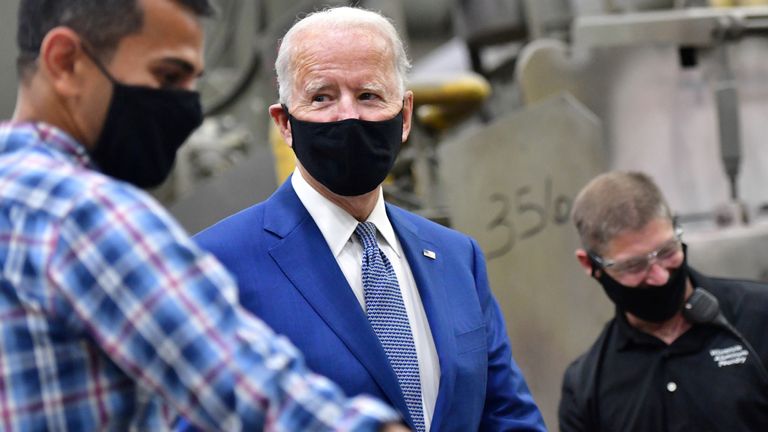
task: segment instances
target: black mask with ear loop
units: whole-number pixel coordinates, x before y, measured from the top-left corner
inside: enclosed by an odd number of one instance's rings
[[[297,119],[290,114],[287,107],[283,104],[283,109],[288,116],[291,128],[293,150],[297,158],[312,177],[336,194],[344,196],[359,196],[374,190],[382,183],[393,166],[401,145],[403,129],[403,109],[391,119],[380,121],[369,121],[357,119],[348,119],[331,122],[310,122]]]
[[[684,300],[686,283],[688,279],[687,254],[687,246],[683,244],[684,259],[682,264],[676,269],[671,270],[668,280],[664,285],[655,286],[645,284],[635,287],[630,287],[622,284],[611,277],[590,254],[589,258],[592,266],[592,275],[600,283],[610,300],[623,312],[629,312],[643,320],[651,322],[663,322],[671,318],[682,309]],[[598,269],[600,274],[596,275]]]
[[[177,150],[186,140],[193,131],[202,124],[203,116],[199,93],[187,90],[154,88],[145,86],[126,85],[117,81],[97,58],[84,48],[86,54],[113,85],[113,92],[106,119],[99,137],[90,153],[100,171],[115,178],[126,181],[142,188],[149,188],[158,186],[169,176],[174,164]]]

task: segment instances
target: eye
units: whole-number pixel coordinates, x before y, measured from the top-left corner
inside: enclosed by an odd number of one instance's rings
[[[155,75],[161,88],[181,88],[189,77],[185,72],[174,68],[163,68],[155,71]]]
[[[678,252],[679,248],[677,241],[665,246],[657,252],[657,259],[663,260],[671,258]]]
[[[619,273],[633,274],[642,272],[646,270],[648,262],[646,258],[632,258],[622,262],[617,263],[613,266],[615,271]]]
[[[365,92],[365,93],[360,94],[358,98],[365,101],[370,100],[377,100],[381,98],[377,95],[377,94],[369,92]]]
[[[327,95],[319,94],[317,95],[312,96],[312,102],[323,103],[321,102],[326,102],[330,99],[329,98]]]

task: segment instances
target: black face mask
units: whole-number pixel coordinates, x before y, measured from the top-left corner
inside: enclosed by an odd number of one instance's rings
[[[158,89],[149,87],[126,85],[115,80],[102,64],[93,56],[89,54],[92,60],[113,85],[113,93],[108,112],[101,134],[91,152],[91,157],[102,172],[115,178],[126,181],[142,188],[151,188],[159,185],[168,177],[175,161],[176,152],[189,136],[203,122],[203,116],[199,93],[191,91],[172,89]]]
[[[684,260],[680,267],[671,271],[667,283],[661,286],[643,285],[632,287],[625,286],[608,275],[604,268],[600,272],[600,276],[596,277],[596,269],[600,265],[590,258],[592,262],[592,276],[596,278],[602,286],[607,295],[620,311],[629,312],[641,319],[646,321],[660,323],[672,318],[682,307],[684,301],[685,289],[688,277],[686,248],[684,244]]]
[[[401,145],[403,126],[403,114],[402,110],[394,118],[383,121],[369,121],[357,119],[349,119],[332,122],[311,122],[299,120],[288,113],[287,107],[283,107],[289,118],[292,137],[292,146],[297,158],[310,175],[335,194],[346,196],[358,196],[372,191],[380,185],[391,170]]]

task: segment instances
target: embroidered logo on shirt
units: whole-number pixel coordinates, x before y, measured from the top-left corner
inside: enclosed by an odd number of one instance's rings
[[[709,351],[710,354],[719,367],[722,367],[745,363],[749,354],[747,350],[741,345],[733,345],[735,346],[719,349],[713,349]]]

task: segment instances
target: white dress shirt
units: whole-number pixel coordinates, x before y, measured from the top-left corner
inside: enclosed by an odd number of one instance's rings
[[[439,362],[434,342],[425,311],[411,270],[398,239],[387,216],[381,188],[379,188],[379,196],[374,209],[367,220],[376,226],[378,244],[393,266],[399,284],[414,340],[419,366],[425,429],[429,431],[438,392],[440,373]],[[354,233],[359,222],[344,210],[324,197],[307,183],[297,168],[291,178],[292,185],[300,200],[319,228],[345,277],[364,311],[365,305],[361,269],[363,252],[362,245]]]

